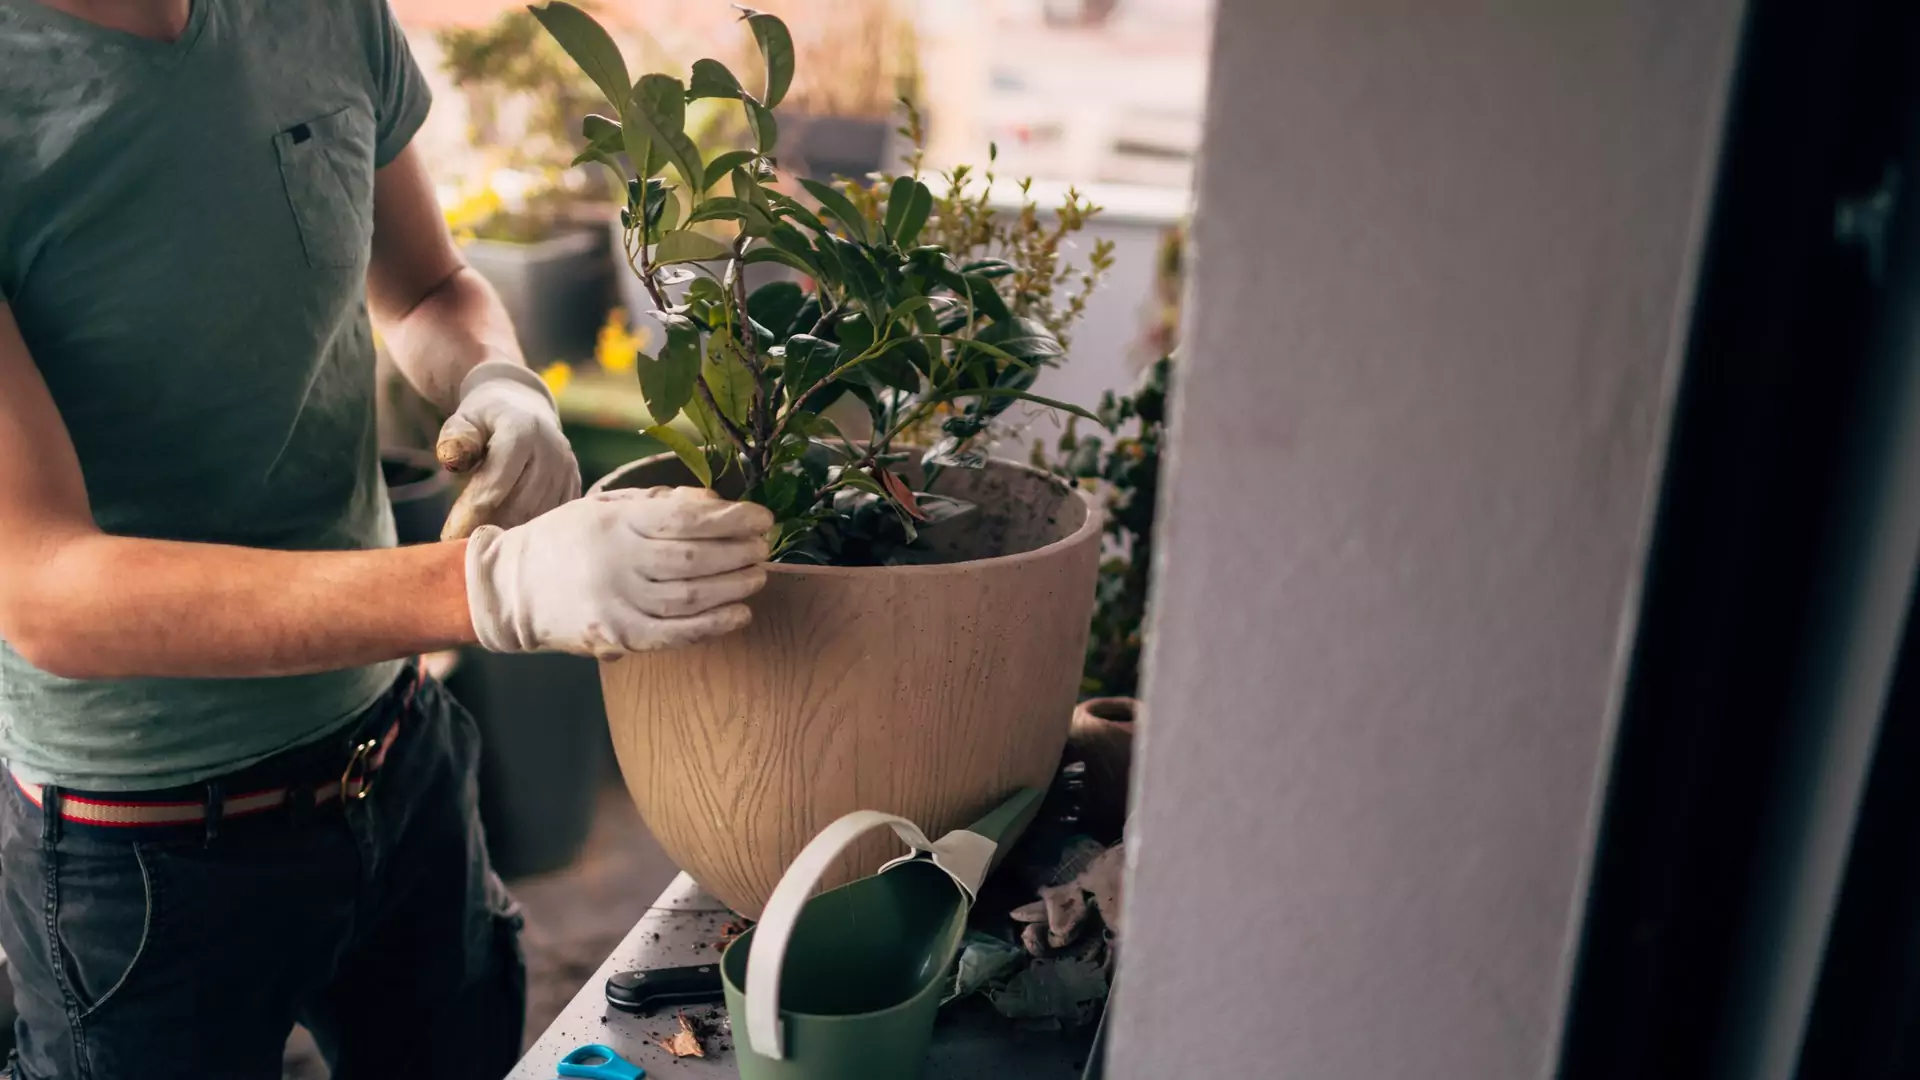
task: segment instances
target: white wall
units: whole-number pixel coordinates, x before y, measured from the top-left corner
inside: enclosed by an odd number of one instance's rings
[[[1551,1066],[1625,638],[1635,593],[1741,10],[1740,0],[1544,4],[1509,0],[1221,0],[1165,520],[1111,1075],[1125,1080],[1176,1077],[1492,1080],[1545,1077]]]

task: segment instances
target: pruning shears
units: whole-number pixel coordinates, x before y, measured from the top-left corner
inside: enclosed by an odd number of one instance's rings
[[[627,1061],[611,1048],[603,1044],[589,1044],[577,1048],[562,1059],[558,1066],[558,1072],[561,1077],[577,1077],[589,1080],[638,1080],[646,1075],[645,1070]]]

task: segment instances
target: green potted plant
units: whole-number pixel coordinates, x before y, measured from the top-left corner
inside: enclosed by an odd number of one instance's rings
[[[1178,333],[1185,231],[1175,227],[1163,236],[1155,279],[1156,312],[1143,344],[1152,359],[1129,396],[1104,395],[1096,414],[1111,437],[1080,433],[1072,419],[1051,454],[1043,440],[1033,444],[1032,462],[1103,494],[1108,555],[1103,561],[1083,678],[1083,693],[1090,697],[1134,698],[1138,693],[1140,656],[1144,645],[1161,454],[1165,441],[1174,343]]]
[[[610,113],[584,119],[585,153],[624,181],[622,251],[652,301],[662,343],[635,365],[653,436],[673,452],[614,470],[596,489],[699,483],[766,505],[776,516],[769,581],[743,634],[667,654],[638,654],[600,669],[616,751],[633,796],[664,848],[710,892],[744,913],[756,913],[791,858],[817,829],[854,808],[899,813],[937,833],[966,824],[1022,786],[1046,787],[1056,769],[1077,691],[1101,543],[1099,512],[1085,494],[1044,470],[988,457],[998,422],[1016,401],[1095,417],[1034,393],[1034,381],[1064,355],[1056,327],[1072,321],[1104,266],[1068,269],[1063,239],[1097,209],[1070,195],[1061,232],[1044,230],[1032,205],[1011,220],[997,217],[968,169],[946,174],[936,196],[914,155],[905,174],[836,186],[800,177],[806,202],[781,189],[778,108],[793,82],[796,50],[786,24],[769,14],[744,13],[764,68],[750,85],[714,59],[696,61],[688,79],[656,72],[633,80],[614,41],[590,16],[563,2],[533,12],[604,93]],[[685,133],[687,103],[717,98],[740,109],[755,139],[752,147],[708,152]],[[748,288],[748,267],[780,264],[802,278]],[[857,402],[867,430],[852,433],[829,417],[832,403]],[[841,869],[850,872],[886,854],[881,840],[856,850]],[[904,435],[921,430],[938,438],[910,449]]]
[[[496,288],[513,319],[524,352],[536,362],[582,358],[591,351],[595,330],[613,299],[613,265],[603,203],[607,188],[604,179],[572,164],[571,119],[597,99],[599,93],[525,10],[514,10],[479,28],[444,28],[436,32],[445,70],[468,107],[470,142],[476,153],[474,173],[445,211],[469,264]]]
[[[1178,332],[1185,231],[1175,227],[1163,237],[1155,280],[1157,311],[1143,344],[1154,358],[1129,396],[1104,395],[1097,413],[1113,438],[1079,434],[1071,420],[1051,456],[1044,442],[1034,443],[1033,461],[1104,495],[1107,557],[1101,563],[1081,688],[1084,698],[1075,711],[1069,737],[1068,759],[1084,763],[1087,797],[1082,808],[1084,825],[1101,842],[1114,842],[1121,834],[1127,810],[1132,745],[1142,711],[1138,698],[1141,660],[1147,634],[1154,531],[1162,450],[1165,444],[1173,349]]]

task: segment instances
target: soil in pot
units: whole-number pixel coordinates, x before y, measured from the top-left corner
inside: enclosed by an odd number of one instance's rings
[[[820,828],[853,809],[874,809],[906,816],[935,837],[976,819],[1022,786],[1046,789],[1058,767],[1075,701],[1091,609],[1100,533],[1097,511],[1083,495],[1038,470],[999,461],[982,470],[948,470],[935,490],[979,504],[975,528],[943,539],[945,563],[854,568],[775,565],[766,590],[752,601],[755,622],[742,633],[684,650],[635,656],[601,666],[614,747],[627,783],[651,830],[674,860],[712,894],[743,914],[756,915],[791,858]],[[606,477],[597,489],[692,483],[676,459],[637,462]],[[827,887],[870,873],[900,851],[881,834],[857,845],[828,878]]]

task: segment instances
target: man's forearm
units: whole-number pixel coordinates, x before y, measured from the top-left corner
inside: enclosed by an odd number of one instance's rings
[[[288,552],[125,538],[95,534],[80,535],[47,548],[35,570],[14,580],[31,583],[29,595],[11,597],[8,640],[31,664],[68,678],[284,676],[347,668],[472,642],[474,633],[466,602],[464,542],[356,552]]]
[[[468,372],[486,360],[524,362],[508,314],[492,287],[471,268],[461,268],[436,286],[408,310],[381,324],[394,364],[421,395],[444,413],[451,413],[458,404],[460,384]]]

